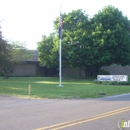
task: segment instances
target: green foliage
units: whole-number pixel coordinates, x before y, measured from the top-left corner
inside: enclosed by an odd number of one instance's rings
[[[117,64],[124,65],[128,65],[130,62],[130,35],[129,37],[130,31],[130,22],[127,17],[124,17],[121,11],[120,11],[116,8],[112,6],[108,6],[102,9],[104,10],[101,11],[93,17],[93,21],[95,21],[93,25],[94,28],[93,29],[92,36],[93,34],[93,43],[96,47],[97,54],[96,57],[97,57],[96,60],[98,60],[101,65],[110,65],[114,63]]]
[[[112,84],[108,82],[110,81],[103,81],[102,83],[103,85],[107,85],[110,84],[108,85]]]
[[[89,76],[93,76],[99,73],[109,74],[106,72],[99,72],[100,68],[103,66],[114,64],[114,63],[119,65],[119,64],[124,66],[130,64],[130,22],[127,17],[123,16],[122,12],[120,11],[116,8],[112,6],[106,6],[104,8],[91,18],[90,18],[86,15],[84,11],[80,10],[75,10],[67,14],[64,13],[62,16],[63,23],[62,36],[62,60],[63,66],[79,67],[80,68],[85,71],[85,77]],[[40,62],[42,66],[52,67],[54,66],[58,66],[59,55],[59,46],[58,33],[59,21],[58,17],[54,22],[54,32],[47,37],[48,36],[43,36],[42,41],[38,43],[39,59]]]
[[[56,38],[55,39],[54,34],[50,34],[50,36],[46,37],[48,36],[43,36],[42,39],[42,41],[38,43],[39,58],[38,58],[40,62],[40,63],[42,66],[53,67],[57,66],[58,62],[58,37]],[[57,42],[56,43],[56,44],[53,43]]]
[[[127,84],[125,85],[130,85],[130,81],[129,81],[125,83]]]
[[[6,43],[5,41],[4,46],[5,47],[1,47],[4,49],[0,52],[2,52],[2,55],[3,59],[1,59],[0,66],[3,71],[5,79],[6,78],[8,78],[8,73],[12,71],[13,69],[14,64],[19,63],[20,63],[26,59],[27,60],[29,60],[31,57],[30,53],[28,53],[28,52],[24,46],[19,42],[12,42]],[[1,57],[1,53],[0,55]]]
[[[6,79],[8,77],[5,69],[3,68],[7,68],[6,67],[9,62],[10,57],[11,53],[10,54],[11,46],[11,45],[6,42],[8,41],[4,40],[4,38],[2,36],[1,29],[0,32],[0,69],[5,72],[5,74],[4,72]]]
[[[128,85],[130,83],[124,82],[117,82],[117,85]]]
[[[113,81],[103,81],[102,84],[105,85],[117,85],[117,82]]]
[[[99,80],[95,79],[94,78],[93,83],[97,83],[97,81]]]
[[[105,85],[130,85],[130,82],[123,82],[111,81],[99,81],[96,79],[92,81],[94,82],[93,83]]]
[[[102,81],[97,81],[99,80],[95,79],[94,78],[93,83],[100,84],[102,84]]]
[[[10,42],[11,47],[12,47],[10,51],[11,52],[10,57],[10,62],[13,63],[21,63],[19,62],[24,61],[31,60],[32,56],[32,54],[31,50],[27,50],[25,46],[26,46],[25,43],[23,43],[16,41],[12,41],[14,42]]]

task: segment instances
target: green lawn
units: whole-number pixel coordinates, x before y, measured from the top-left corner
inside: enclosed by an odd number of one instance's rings
[[[106,93],[106,95],[104,96],[119,94],[126,93],[130,93],[130,85],[126,86],[120,85],[108,85],[94,84],[92,80],[79,80],[63,79],[63,83],[62,81],[63,87],[59,87],[59,80],[58,78],[54,78],[38,77],[12,77],[8,79],[6,79],[0,78],[0,94],[4,95],[8,95],[21,97],[40,98],[95,98],[100,97],[102,96],[97,93]],[[28,94],[28,84],[31,84],[31,94],[29,97]]]

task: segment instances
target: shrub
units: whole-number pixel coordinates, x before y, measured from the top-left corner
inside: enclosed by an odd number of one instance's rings
[[[110,81],[103,81],[102,84],[105,85],[110,85]]]
[[[99,81],[95,79],[94,78],[93,83],[102,84],[102,81]]]
[[[99,80],[95,79],[94,78],[93,83],[98,83],[98,81]]]
[[[130,84],[129,80],[127,83],[126,81],[126,85],[130,85]]]
[[[117,81],[113,81],[112,80],[111,85],[117,85]]]
[[[95,80],[94,78],[93,83],[107,85],[130,85],[130,82],[123,82],[111,81],[98,81],[96,78]]]
[[[128,85],[128,83],[126,82],[117,82],[117,85]]]

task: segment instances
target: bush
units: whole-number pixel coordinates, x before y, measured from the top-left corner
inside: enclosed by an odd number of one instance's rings
[[[130,85],[130,84],[129,80],[127,83],[126,81],[126,85]]]
[[[98,83],[98,81],[99,80],[95,79],[94,78],[93,83]]]
[[[117,82],[117,85],[128,85],[127,82]]]
[[[108,81],[103,81],[102,84],[105,85],[110,85],[110,82]]]
[[[113,81],[112,80],[111,85],[117,85],[117,81]]]
[[[95,79],[94,78],[93,83],[102,84],[102,81],[97,81],[99,80]]]
[[[95,79],[94,81],[93,79],[93,83],[107,85],[130,85],[130,82],[123,82],[111,81],[99,81]]]

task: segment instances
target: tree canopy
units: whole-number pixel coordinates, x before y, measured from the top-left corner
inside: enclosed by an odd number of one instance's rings
[[[64,13],[62,16],[63,23],[62,36],[62,58],[63,66],[66,66],[79,67],[85,71],[86,75],[87,75],[92,72],[94,73],[98,73],[99,69],[103,66],[112,65],[110,64],[126,65],[130,64],[130,22],[126,16],[123,16],[122,12],[119,9],[112,6],[106,6],[104,8],[91,18],[90,19],[88,15],[86,15],[84,11],[80,10],[75,10],[67,14]],[[41,42],[38,43],[39,59],[41,63],[41,65],[49,67],[56,66],[58,66],[58,61],[59,57],[58,52],[58,34],[59,20],[57,17],[54,23],[54,29],[53,36],[51,33],[49,37],[45,36],[43,37]]]
[[[98,50],[98,53],[95,55],[99,57],[99,59],[98,59],[102,66],[103,65],[109,65],[113,64],[128,65],[130,62],[130,22],[127,17],[123,16],[122,12],[118,10],[118,9],[111,6],[108,6],[106,7],[96,15],[93,18],[94,23],[93,26],[92,34],[94,41],[93,39],[93,44],[96,45],[96,49],[94,50]]]
[[[31,55],[29,51],[27,51],[27,50],[24,43],[21,43],[17,41],[8,41],[3,38],[1,28],[0,29],[0,70],[2,70],[4,74],[5,78],[8,78],[8,73],[11,72],[12,68],[13,69],[14,64],[19,63],[21,63],[23,61],[31,58]]]
[[[4,38],[3,38],[1,30],[0,31],[0,67],[2,67],[3,63],[3,62],[7,60],[10,54],[9,53],[10,46]],[[0,29],[1,29],[1,28],[0,27]]]

